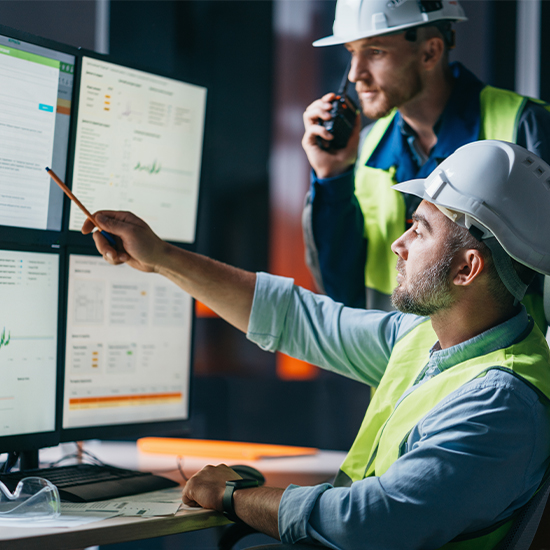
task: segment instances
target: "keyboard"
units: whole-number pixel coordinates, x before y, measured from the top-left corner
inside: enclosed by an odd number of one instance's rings
[[[78,464],[74,465],[14,472],[6,474],[0,474],[0,479],[12,492],[20,480],[26,477],[35,476],[47,479],[57,486],[61,500],[71,502],[91,502],[139,494],[177,486],[177,483],[167,478],[149,473],[123,469],[105,465]]]

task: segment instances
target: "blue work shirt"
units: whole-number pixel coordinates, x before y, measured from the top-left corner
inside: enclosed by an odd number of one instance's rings
[[[331,297],[352,307],[374,307],[390,309],[389,299],[367,303],[365,287],[365,265],[368,260],[368,243],[364,235],[364,218],[355,194],[354,170],[351,166],[346,173],[320,180],[312,170],[310,189],[306,198],[303,220],[304,238],[308,265],[319,289]],[[480,93],[484,85],[478,78],[460,63],[451,63],[449,67],[453,78],[453,89],[443,111],[434,128],[438,141],[427,155],[419,148],[417,136],[398,111],[380,142],[367,162],[369,167],[387,170],[393,166],[396,170],[396,182],[427,177],[439,163],[461,146],[478,139],[481,123]],[[550,163],[550,113],[541,105],[528,101],[518,120],[517,143]],[[410,219],[420,201],[417,197],[405,194],[406,220]],[[363,130],[362,138],[370,131],[371,125]]]
[[[332,549],[436,549],[458,536],[485,529],[506,518],[528,501],[541,481],[550,455],[550,420],[548,411],[532,388],[511,374],[492,369],[486,376],[469,382],[445,398],[417,424],[406,441],[403,455],[382,476],[365,478],[347,487],[336,487],[326,484],[310,487],[289,486],[284,492],[279,509],[279,534],[284,543],[319,542]],[[370,385],[377,385],[383,375],[395,343],[425,319],[411,314],[353,309],[295,286],[292,280],[258,273],[247,337],[266,350],[277,350]],[[458,363],[508,346],[521,337],[530,324],[524,307],[515,317],[461,344],[442,350],[434,342],[425,376],[434,376]]]

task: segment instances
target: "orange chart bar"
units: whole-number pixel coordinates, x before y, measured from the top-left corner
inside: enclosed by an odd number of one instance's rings
[[[181,392],[167,392],[169,393],[146,394],[123,395],[111,396],[102,396],[79,398],[73,398],[69,399],[69,406],[70,410],[104,408],[111,407],[120,407],[167,404],[172,404],[181,402],[183,396]]]

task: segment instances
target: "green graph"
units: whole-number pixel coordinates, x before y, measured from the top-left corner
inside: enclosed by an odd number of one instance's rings
[[[142,164],[138,161],[135,167],[134,168],[135,171],[145,172],[151,174],[158,174],[161,170],[161,164],[159,163],[155,160],[152,164]]]
[[[11,333],[12,332],[8,332],[7,338],[6,335],[6,330],[4,326],[2,333],[0,337],[0,348],[1,348],[8,345],[10,343]]]

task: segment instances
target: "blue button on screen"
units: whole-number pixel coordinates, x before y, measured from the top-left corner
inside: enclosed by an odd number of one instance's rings
[[[52,105],[39,104],[39,110],[40,110],[48,112],[53,112],[54,109]]]

